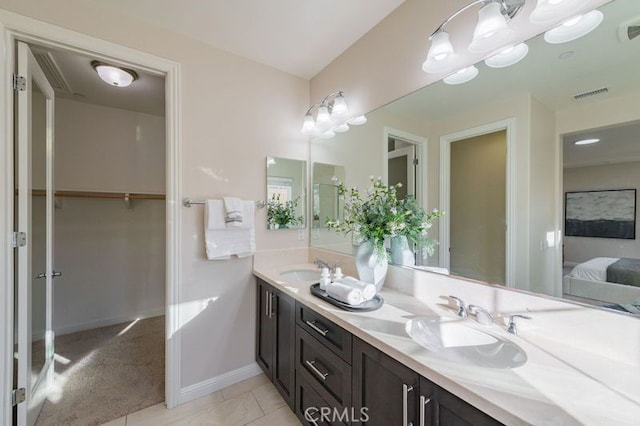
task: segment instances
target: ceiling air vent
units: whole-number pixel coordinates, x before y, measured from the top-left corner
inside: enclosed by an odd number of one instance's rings
[[[47,79],[55,91],[71,94],[72,92],[70,87],[52,56],[50,52],[43,50],[32,48],[33,55],[43,71]]]
[[[637,26],[631,26],[627,28],[627,36],[629,40],[632,40],[639,36],[640,36],[640,25],[635,25]]]
[[[580,100],[585,98],[602,94],[608,93],[608,88],[603,88],[599,89],[583,93],[574,96],[575,101],[576,100]]]

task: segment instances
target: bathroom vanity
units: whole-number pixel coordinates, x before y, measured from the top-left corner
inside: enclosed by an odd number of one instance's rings
[[[320,418],[314,407],[333,407],[340,413],[348,413],[352,425],[368,418],[368,424],[393,425],[471,424],[475,425],[574,424],[637,424],[640,413],[639,365],[633,354],[637,342],[624,341],[608,331],[610,341],[598,346],[586,340],[600,336],[599,324],[608,321],[606,328],[621,327],[637,335],[638,319],[562,302],[434,274],[406,272],[406,282],[413,281],[405,290],[389,283],[399,279],[392,273],[381,293],[386,302],[379,310],[361,313],[343,311],[313,296],[309,291],[310,281],[291,277],[305,277],[299,270],[304,267],[315,272],[312,265],[297,265],[296,275],[291,274],[291,267],[260,266],[253,269],[257,279],[257,330],[256,359],[303,424],[314,424],[305,419],[305,411]],[[408,323],[425,318],[435,318],[472,336],[489,335],[497,341],[490,353],[467,356],[454,346],[441,353],[430,351],[409,336]],[[472,318],[460,319],[444,297],[454,293],[469,303],[484,304],[495,316],[491,326],[481,325]],[[519,322],[520,336],[506,333],[505,318],[517,312],[530,314],[533,320]],[[499,355],[500,349],[511,344],[525,355],[518,363],[505,362]],[[496,363],[486,364],[495,355]]]

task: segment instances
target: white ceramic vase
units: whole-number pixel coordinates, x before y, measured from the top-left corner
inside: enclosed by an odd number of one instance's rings
[[[391,260],[392,264],[396,265],[407,266],[415,266],[415,257],[413,251],[410,249],[407,237],[405,236],[396,236],[391,238]]]
[[[374,284],[376,288],[376,291],[380,291],[384,284],[384,282],[388,268],[388,264],[386,255],[381,255],[371,241],[363,241],[360,245],[357,251],[355,260],[356,266],[360,280],[366,282]]]

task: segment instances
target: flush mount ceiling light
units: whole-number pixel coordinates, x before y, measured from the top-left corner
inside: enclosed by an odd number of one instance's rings
[[[483,5],[478,14],[478,19],[473,38],[467,50],[475,53],[492,51],[500,48],[511,35],[512,31],[507,24],[520,12],[526,0],[476,0],[454,13],[435,30],[430,37],[431,45],[422,68],[426,73],[440,73],[451,69],[456,55],[453,47],[449,39],[449,35],[444,29],[447,24],[456,17],[471,7],[479,4]]]
[[[349,130],[349,125],[358,125],[366,123],[366,116],[361,116],[353,118],[349,118],[349,110],[342,91],[338,91],[326,96],[320,103],[312,105],[307,111],[305,115],[301,132],[308,136],[318,136],[324,139],[329,139],[335,136],[336,132],[341,133]],[[312,112],[315,107],[316,114],[315,121]]]
[[[585,139],[574,142],[575,145],[587,145],[596,143],[600,142],[600,139],[594,138],[590,139]]]
[[[479,71],[474,65],[463,69],[454,73],[447,77],[443,79],[444,83],[451,85],[456,85],[465,83],[470,81],[474,79],[478,75]]]
[[[560,16],[566,16],[577,10],[584,2],[584,0],[538,0],[535,8],[532,12],[529,18],[530,22],[537,25],[542,25],[549,24],[556,20]]]
[[[552,44],[560,44],[575,40],[584,36],[597,28],[603,21],[603,14],[598,10],[593,10],[585,14],[573,17],[565,21],[558,26],[546,32],[544,36],[545,41]]]
[[[127,87],[139,77],[136,72],[132,70],[103,63],[99,61],[92,61],[91,65],[103,81],[112,86],[117,87]]]
[[[515,64],[519,62],[527,56],[529,49],[527,44],[523,43],[514,46],[510,46],[502,50],[485,60],[486,65],[493,68],[504,68]]]

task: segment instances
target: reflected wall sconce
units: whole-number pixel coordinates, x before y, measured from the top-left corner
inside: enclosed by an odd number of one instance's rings
[[[593,10],[583,15],[579,15],[566,20],[558,26],[546,32],[544,36],[545,41],[552,44],[560,44],[575,40],[584,36],[597,28],[602,23],[604,16],[599,10]]]
[[[93,60],[91,65],[103,81],[108,84],[115,87],[127,87],[139,77],[135,71],[125,68],[114,66],[98,61]]]
[[[319,103],[312,105],[307,111],[305,115],[301,132],[308,136],[317,136],[325,139],[329,139],[335,137],[336,133],[342,133],[348,131],[351,125],[359,125],[364,124],[368,121],[364,115],[356,117],[349,117],[349,110],[342,91],[338,91],[328,95]],[[316,114],[315,121],[312,113],[315,107]]]

